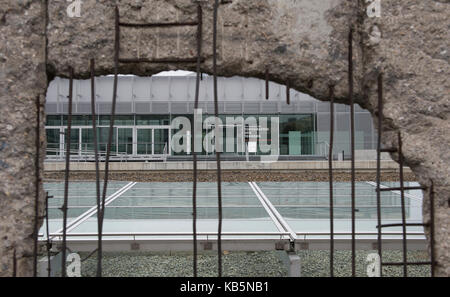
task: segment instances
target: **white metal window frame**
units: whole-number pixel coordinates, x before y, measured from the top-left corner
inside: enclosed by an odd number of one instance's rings
[[[171,154],[171,136],[172,132],[171,130],[171,126],[167,125],[140,125],[138,126],[124,125],[113,126],[115,130],[116,141],[119,144],[117,141],[119,138],[119,129],[132,129],[133,140],[132,145],[132,154],[128,156],[141,157],[162,156]],[[152,130],[152,154],[137,155],[137,129],[145,129]],[[159,130],[168,130],[168,134],[167,149],[166,153],[159,154],[155,154],[155,150],[154,147],[155,143],[154,138],[154,130]],[[59,130],[60,137],[59,138],[59,153],[56,157],[51,155],[45,156],[48,158],[61,158],[65,157],[66,150],[65,145],[65,131],[69,126],[49,126],[44,129],[49,130]],[[82,157],[83,153],[82,130],[85,129],[93,129],[89,126],[72,126],[71,129],[79,131],[78,140],[78,153],[74,156]],[[119,154],[118,147],[117,144],[113,152],[114,153]],[[100,125],[96,128],[108,128],[110,126]]]

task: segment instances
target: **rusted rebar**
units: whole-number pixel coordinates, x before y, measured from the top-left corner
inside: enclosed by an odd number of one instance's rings
[[[33,276],[36,277],[37,275],[37,269],[38,247],[39,220],[39,207],[40,177],[40,152],[41,148],[40,143],[40,114],[41,110],[40,105],[40,96],[37,96],[35,101],[36,109],[36,131],[35,144],[36,148],[35,159],[35,204],[34,229],[33,236],[34,241],[33,256]]]
[[[433,180],[430,180],[429,196],[430,210],[430,220],[429,224],[430,230],[430,249],[431,271],[431,277],[435,277],[435,267],[436,263],[435,262],[435,224],[434,219],[435,221],[434,206],[434,184]]]
[[[377,198],[377,247],[380,260],[381,266],[403,266],[403,276],[407,277],[407,265],[417,266],[422,265],[431,265],[431,276],[434,276],[435,259],[434,248],[434,198],[433,181],[430,181],[430,223],[406,223],[405,197],[404,192],[407,190],[427,190],[426,186],[414,186],[404,187],[404,177],[403,168],[404,162],[402,150],[402,142],[401,133],[398,131],[398,147],[382,148],[381,142],[382,136],[383,110],[383,74],[378,74],[378,121],[377,166],[377,184],[376,188]],[[430,227],[430,255],[431,261],[417,262],[407,262],[407,242],[406,227]],[[382,228],[389,228],[391,227],[402,227],[402,250],[403,262],[382,262]],[[389,192],[391,191],[400,191],[401,195],[401,211],[402,219],[401,223],[381,224],[381,192]],[[381,188],[381,152],[398,153],[399,159],[400,187],[387,187]],[[382,267],[380,267],[380,276],[382,276]]]
[[[329,196],[330,210],[330,277],[334,277],[334,218],[333,187],[333,156],[334,134],[334,86],[329,86],[330,110],[330,138],[328,159],[329,165],[329,192],[330,198]]]
[[[123,27],[146,28],[150,28],[167,27],[171,27],[190,26],[198,26],[198,22],[192,22],[186,21],[188,22],[178,22],[158,23],[134,23],[120,22],[119,25]]]
[[[195,142],[196,144],[196,131],[194,127],[192,135],[193,135],[192,147],[193,159],[193,194],[192,198],[193,210],[193,276],[197,278],[197,252],[198,254],[197,247],[197,182],[198,178],[197,161],[197,156]],[[198,108],[201,74],[201,70],[200,66],[201,62],[202,42],[202,23],[203,15],[202,8],[200,4],[198,4],[197,9],[198,18],[197,41],[197,57],[196,80],[195,98],[194,109],[194,116],[195,118],[195,113]]]
[[[17,277],[17,261],[16,248],[14,248],[13,253],[13,270],[12,277]]]
[[[377,147],[377,163],[376,182],[377,186],[376,187],[377,191],[376,192],[377,214],[377,222],[378,226],[381,226],[381,194],[380,190],[381,178],[381,145],[382,133],[383,111],[383,75],[381,72],[378,76],[378,124]],[[382,229],[377,227],[377,247],[378,253],[380,260],[380,264],[382,260]],[[380,267],[380,276],[382,276],[382,270]]]
[[[121,63],[154,63],[158,64],[158,63],[162,64],[166,64],[189,63],[196,63],[197,59],[196,57],[192,58],[157,58],[153,59],[139,58],[123,58],[119,59],[120,64]],[[205,58],[201,58],[201,61],[204,62]]]
[[[138,23],[120,22],[119,16],[117,16],[118,21],[115,27],[129,27],[151,29],[151,28],[172,27],[184,27],[182,26],[190,27],[197,26],[197,28],[202,27],[202,22],[201,18],[196,21],[170,22],[144,23]],[[120,55],[118,55],[118,63],[131,64],[145,63],[168,64],[185,64],[196,63],[199,57],[178,58],[180,57],[153,58],[155,59],[139,58],[120,58]],[[204,62],[204,58],[200,56],[201,62]],[[118,10],[117,6],[115,10]]]
[[[221,176],[221,154],[216,141],[215,151],[216,149],[217,173],[218,201],[218,276],[221,277],[222,275],[222,244],[221,240],[222,226],[222,199]],[[219,114],[218,99],[217,72],[217,22],[218,16],[219,0],[215,0],[213,18],[213,70],[214,92],[214,100],[215,112],[216,122],[218,119]],[[215,125],[214,129],[218,129],[217,125]]]
[[[388,187],[386,188],[382,188],[378,191],[383,192],[400,191],[402,188],[402,187]],[[411,186],[407,187],[403,187],[403,189],[404,190],[426,190],[427,188],[428,187],[418,186]]]
[[[68,116],[67,131],[65,134],[66,142],[66,154],[65,159],[66,163],[65,170],[64,196],[63,205],[61,209],[63,212],[63,232],[62,247],[61,276],[66,278],[66,249],[67,245],[66,241],[67,237],[67,221],[68,199],[69,182],[70,166],[71,142],[72,113],[73,89],[73,80],[74,72],[72,67],[69,68],[70,73],[69,88],[69,93],[68,100],[69,98],[68,112]]]
[[[290,81],[289,78],[286,82],[286,104],[289,105],[290,105],[290,89],[291,89],[290,85]]]
[[[404,182],[403,165],[404,165],[402,149],[402,141],[401,134],[402,133],[398,132],[398,152],[399,160],[400,182],[401,205],[402,227],[402,242],[403,264],[403,276],[407,278],[407,248],[406,227],[406,216],[405,203],[404,186]]]
[[[101,227],[100,223],[101,219],[101,211],[100,188],[100,180],[98,150],[97,130],[96,115],[95,89],[95,60],[91,58],[90,63],[91,85],[91,114],[93,134],[94,150],[95,165],[96,185],[96,194],[97,212],[97,216],[98,240],[98,246],[97,250],[101,249],[102,242],[101,237]],[[101,276],[101,270],[102,272],[101,263],[101,257],[97,256],[97,276]]]
[[[355,160],[355,141],[354,108],[354,104],[353,91],[354,87],[353,74],[353,28],[350,28],[349,36],[348,41],[349,48],[348,55],[348,68],[349,91],[351,122],[351,216],[352,234],[351,238],[352,260],[352,277],[356,277],[356,268],[355,264],[356,250],[356,245],[355,234],[356,230],[355,221]]]
[[[114,57],[114,77],[113,92],[111,113],[110,120],[108,141],[105,162],[104,180],[103,187],[101,203],[101,209],[99,217],[100,219],[98,236],[99,240],[98,249],[98,265],[97,275],[99,278],[102,274],[102,270],[101,268],[102,262],[102,238],[103,224],[105,209],[105,203],[108,183],[109,175],[109,164],[111,152],[112,143],[114,127],[115,116],[116,102],[117,96],[119,63],[120,39],[119,14],[119,10],[117,6],[115,8],[115,34]]]
[[[51,198],[53,198],[53,196],[49,196],[47,191],[46,195],[45,206],[46,231],[46,239],[47,259],[47,273],[49,278],[51,275],[51,248],[52,246],[50,236],[49,227],[49,223],[48,200]]]

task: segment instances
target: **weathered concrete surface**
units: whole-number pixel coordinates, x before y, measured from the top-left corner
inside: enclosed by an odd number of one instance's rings
[[[401,130],[404,141],[405,159],[423,185],[428,185],[430,178],[435,182],[436,206],[438,275],[450,275],[449,218],[448,198],[450,193],[449,104],[449,44],[448,27],[450,22],[448,1],[396,0],[382,0],[381,18],[368,18],[362,0],[234,0],[232,4],[221,6],[219,17],[219,75],[238,75],[264,78],[265,67],[269,66],[271,80],[282,83],[289,79],[292,87],[326,101],[329,84],[336,84],[336,93],[340,101],[347,101],[347,38],[350,25],[354,27],[355,92],[358,103],[376,113],[376,75],[379,70],[385,72],[385,97],[386,131]],[[196,7],[191,1],[183,0],[117,0],[83,0],[80,18],[69,18],[65,12],[69,3],[63,0],[53,0],[48,5],[49,24],[47,28],[48,48],[47,70],[49,75],[67,76],[68,66],[73,66],[78,79],[88,76],[89,58],[95,58],[98,66],[97,74],[113,73],[114,5],[119,4],[122,21],[142,22],[185,20],[195,20]],[[18,104],[18,93],[27,98],[41,93],[41,88],[35,86],[45,81],[45,76],[29,63],[39,65],[42,61],[35,44],[44,42],[32,42],[36,34],[32,29],[43,21],[45,13],[38,18],[39,9],[30,9],[30,3],[35,6],[45,1],[10,1],[0,11],[7,11],[9,7],[19,9],[1,20],[2,38],[16,36],[9,45],[3,42],[1,46],[9,51],[22,49],[15,43],[24,43],[27,51],[36,51],[36,55],[29,60],[21,59],[23,52],[6,55],[5,77],[11,80],[11,88],[1,96],[13,106]],[[121,33],[121,57],[183,57],[195,55],[195,29],[123,29]],[[32,170],[25,171],[19,165],[25,162],[23,151],[27,151],[31,160],[34,144],[31,140],[34,114],[29,100],[20,107],[29,106],[24,119],[16,120],[5,107],[8,114],[7,121],[17,131],[30,130],[27,137],[9,132],[5,133],[16,151],[8,161],[13,163],[10,174],[20,179],[13,184],[0,180],[1,189],[10,187],[15,198],[22,195],[30,202],[32,192],[21,193],[26,187],[17,187],[18,184],[32,184]],[[211,1],[205,1],[203,45],[205,61],[202,67],[205,72],[212,72],[212,20]],[[165,65],[144,64],[140,65],[121,65],[120,72],[147,75],[169,69],[193,69],[194,65]],[[30,225],[31,216],[17,215],[17,230]],[[7,19],[19,15],[26,34],[17,34],[17,21]],[[18,207],[14,198],[8,198],[5,203],[10,207]],[[385,143],[395,141],[392,133],[386,134]],[[6,212],[1,208],[2,221]]]
[[[366,19],[360,28],[363,35],[364,95],[370,110],[375,111],[377,103],[375,69],[382,69],[385,74],[385,101],[384,114],[388,125],[385,130],[400,130],[403,138],[403,150],[407,164],[415,173],[422,185],[430,186],[430,179],[434,182],[436,195],[435,208],[436,224],[437,272],[441,275],[450,275],[450,201],[450,119],[450,72],[449,57],[450,33],[448,29],[450,24],[449,11],[450,1],[390,0],[383,0],[382,5],[381,19]],[[428,192],[425,192],[424,221],[429,223],[429,213]],[[398,142],[396,133],[386,133],[385,142],[389,144]],[[377,31],[382,35],[378,37]]]
[[[47,85],[45,65],[45,20],[40,0],[31,0],[27,1],[2,1],[0,8],[0,134],[0,276],[11,276],[13,269],[13,250],[16,249],[17,261],[17,276],[28,276],[32,274],[32,264],[35,193],[36,178],[35,174],[36,138],[35,128],[37,122],[36,99],[39,95],[43,103]],[[44,145],[45,137],[42,132],[41,141]],[[44,209],[41,202],[40,210]]]

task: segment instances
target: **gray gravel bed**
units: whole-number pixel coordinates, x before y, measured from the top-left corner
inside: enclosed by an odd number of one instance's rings
[[[121,253],[104,253],[103,262],[103,276],[114,277],[187,277],[192,276],[192,253],[175,253],[123,252]],[[287,277],[287,270],[282,261],[279,252],[227,252],[223,257],[223,275],[237,277]],[[329,277],[329,251],[304,250],[298,252],[302,265],[301,272],[303,277]],[[209,277],[217,276],[217,254],[212,252],[198,254],[198,270],[199,276]],[[340,250],[335,252],[335,276],[342,277],[351,276],[351,251]],[[356,270],[357,276],[366,276],[367,263],[366,258],[369,253],[373,253],[376,251],[356,251]],[[87,277],[96,275],[96,259],[95,255],[82,263],[82,275]],[[430,266],[410,266],[408,270],[408,276],[423,277],[430,276]],[[408,251],[408,261],[429,261],[428,253],[423,251]],[[383,261],[398,262],[402,260],[402,251],[389,251],[385,250],[383,256]],[[383,275],[394,277],[403,275],[402,267],[383,267]],[[81,258],[85,257],[87,253],[82,253]]]
[[[115,277],[139,277],[143,276],[154,277],[188,277],[193,275],[192,268],[193,259],[192,254],[184,253],[163,254],[161,253],[104,253],[103,262],[103,275]],[[223,276],[273,277],[286,276],[286,270],[283,265],[279,256],[273,252],[230,252],[223,256]],[[209,277],[217,276],[217,253],[203,253],[198,255],[198,276]],[[82,263],[82,276],[95,276],[96,270],[96,257],[93,256]],[[83,253],[82,258],[87,255]]]
[[[330,275],[329,255],[329,251],[309,250],[304,251],[299,251],[298,254],[300,256],[302,265],[302,276],[309,277],[326,277]],[[334,275],[337,277],[351,277],[351,250],[336,250],[334,256]],[[362,277],[367,275],[366,271],[368,262],[366,261],[368,253],[376,253],[376,251],[357,250],[355,260],[356,276]],[[426,277],[430,276],[430,266],[408,266],[408,276],[415,277]],[[383,262],[402,262],[402,252],[398,250],[387,250],[383,252]],[[395,277],[399,277],[403,276],[403,266],[383,266],[383,276]],[[408,251],[408,262],[419,261],[429,261],[429,257],[427,251]]]

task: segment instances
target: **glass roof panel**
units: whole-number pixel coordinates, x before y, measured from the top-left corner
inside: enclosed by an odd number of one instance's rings
[[[105,211],[104,232],[148,232],[164,232],[168,233],[177,232],[192,233],[192,183],[183,183],[138,183],[108,205]],[[224,183],[222,187],[223,213],[223,232],[278,232],[277,228],[251,188],[247,183]],[[198,232],[217,232],[218,206],[217,183],[198,183],[197,202],[197,215],[198,221],[197,226]],[[70,232],[76,233],[97,232],[97,216],[93,216]]]
[[[96,184],[93,182],[84,182],[70,181],[68,189],[68,201],[67,222],[69,223],[92,207],[96,205]],[[51,198],[49,198],[49,207],[48,211],[49,215],[49,229],[50,233],[55,232],[62,228],[63,212],[59,209],[62,207],[64,200],[64,183],[60,182],[49,182],[44,184],[44,191],[46,191]],[[118,190],[127,184],[126,182],[112,182],[108,182],[107,197],[111,195]],[[45,221],[39,232],[41,233],[45,233],[46,228]],[[100,183],[100,188],[102,192],[103,183]]]
[[[170,183],[154,182],[150,183],[137,183],[112,201],[105,210],[104,233],[165,233],[171,235],[173,239],[189,239],[193,236],[171,234],[177,232],[192,233],[192,182],[174,182]],[[255,183],[295,233],[329,233],[329,182],[259,182]],[[223,183],[223,232],[238,233],[247,232],[277,233],[279,230],[256,194],[248,183]],[[198,182],[197,203],[198,232],[216,233],[218,228],[217,183]],[[375,184],[367,182],[356,182],[356,231],[376,233],[376,199]],[[68,223],[96,205],[95,182],[71,182],[69,188],[69,198]],[[334,187],[334,200],[335,232],[351,232],[351,187],[349,182],[335,182]],[[62,213],[58,208],[63,204],[64,184],[52,182],[44,185],[45,190],[55,197],[49,200],[50,231],[55,232],[62,227]],[[382,192],[382,223],[397,223],[401,222],[400,194],[395,192]],[[422,191],[406,191],[405,204],[408,222],[422,222]],[[68,233],[97,233],[97,214],[93,214]],[[107,197],[123,188],[129,182],[109,182]],[[408,227],[408,232],[423,232],[423,227]],[[388,228],[388,232],[400,232],[402,228]],[[399,183],[385,182],[384,186],[399,186]],[[419,184],[406,182],[404,186],[415,186]],[[45,224],[40,232],[44,232]]]
[[[287,182],[283,183],[265,182],[257,182],[258,186],[291,228],[296,232],[329,232],[330,228],[329,213],[329,182]],[[357,182],[355,186],[356,198],[356,232],[377,232],[377,215],[375,186],[365,182]],[[335,232],[351,232],[351,184],[347,182],[337,182],[333,184]],[[401,222],[401,196],[394,192],[382,192],[381,196],[382,204],[382,224]],[[406,191],[414,196],[405,197],[405,206],[407,222],[422,222],[421,210],[422,191]],[[423,227],[408,227],[408,231],[415,232],[423,232]],[[391,228],[382,232],[390,231],[399,232],[402,228]],[[399,186],[399,183],[382,183],[387,186]],[[405,182],[405,186],[416,186],[418,183]]]

